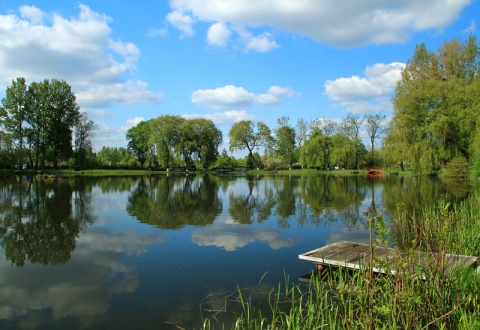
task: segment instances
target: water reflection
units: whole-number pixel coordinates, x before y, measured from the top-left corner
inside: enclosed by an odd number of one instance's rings
[[[6,257],[13,265],[24,266],[27,261],[34,264],[52,265],[61,264],[68,262],[74,249],[79,232],[95,219],[89,213],[90,193],[79,181],[74,187],[69,180],[57,179],[36,180],[26,177],[17,177],[10,186],[4,185],[0,187],[2,191],[1,210],[2,208],[1,245],[5,251]]]
[[[215,219],[222,210],[222,203],[217,194],[218,188],[218,184],[214,177],[207,176],[201,177],[195,177],[189,176],[181,177],[152,176],[139,179],[136,186],[129,196],[126,210],[129,214],[134,216],[142,222],[162,228],[167,229],[178,229],[188,225],[200,225],[202,226],[212,224]]]
[[[222,227],[212,227],[207,229],[197,230],[192,233],[192,242],[200,246],[214,246],[222,248],[228,251],[234,251],[244,247],[250,243],[257,241],[265,241],[273,249],[288,248],[293,246],[298,239],[288,237],[284,237],[283,233],[277,229],[271,228],[265,228],[239,227],[226,226]]]
[[[393,216],[398,202],[413,210],[447,196],[460,199],[469,194],[469,186],[436,178],[386,177],[381,180],[371,180],[362,176],[312,176],[226,177],[204,176],[146,176],[142,177],[121,177],[36,179],[32,177],[0,177],[0,328],[87,328],[97,326],[101,328],[165,328],[170,321],[188,329],[200,325],[199,305],[211,309],[223,300],[203,300],[220,292],[233,292],[237,286],[255,288],[262,277],[263,293],[283,281],[284,271],[293,278],[309,271],[311,266],[298,260],[298,254],[338,240],[368,241],[366,220],[362,213],[373,205],[382,213]]]

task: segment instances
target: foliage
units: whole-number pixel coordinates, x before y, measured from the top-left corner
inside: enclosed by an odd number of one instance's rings
[[[180,127],[186,119],[179,116],[164,115],[156,118],[151,121],[151,141],[155,146],[159,164],[164,167],[168,168],[174,165],[180,165],[175,163],[175,153],[180,140]]]
[[[74,145],[76,160],[76,164],[80,165],[80,169],[83,167],[87,158],[92,155],[92,139],[94,132],[99,126],[93,121],[88,119],[87,115],[84,113],[80,114],[78,121],[75,123],[74,138]]]
[[[286,117],[282,117],[277,120],[278,127],[275,130],[275,137],[273,145],[274,144],[273,159],[269,161],[275,163],[274,167],[276,168],[284,164],[291,170],[292,165],[296,159],[295,147],[296,133],[294,128],[290,126],[288,122],[290,118]]]
[[[265,123],[259,122],[255,125],[252,121],[246,120],[242,120],[241,122],[235,123],[229,131],[230,147],[230,151],[241,150],[248,149],[248,156],[255,164],[256,168],[260,167],[259,159],[253,156],[253,149],[260,147],[264,147],[268,149],[271,145],[273,141],[271,135],[271,130]]]
[[[195,163],[201,164],[202,167],[206,169],[214,164],[218,155],[218,148],[222,142],[223,137],[221,132],[212,121],[204,118],[185,119],[179,116],[171,116],[167,115],[155,118],[150,121],[150,130],[151,136],[150,143],[155,146],[156,151],[159,163],[166,168],[173,166],[182,166],[193,167]]]
[[[221,153],[217,158],[216,163],[215,161],[214,167],[221,168],[230,168],[232,169],[238,166],[238,161],[233,156],[229,156],[226,150],[224,148]]]
[[[222,142],[222,133],[211,120],[200,118],[190,119],[183,122],[182,126],[180,128],[179,139],[177,147],[177,152],[182,155],[182,159],[187,167],[192,167],[195,160],[202,165],[204,169],[208,169],[215,162],[218,155],[218,148]]]
[[[68,160],[72,153],[72,136],[74,128],[79,128],[82,123],[91,133],[95,128],[94,123],[81,116],[77,105],[75,96],[67,82],[53,79],[40,82],[33,82],[27,87],[25,78],[17,78],[7,88],[5,97],[2,101],[1,111],[5,117],[4,121],[5,133],[9,138],[4,137],[2,141],[11,141],[10,146],[16,162],[20,168],[25,161],[34,164],[36,168],[45,166],[45,162],[51,162],[55,167],[62,161]],[[76,140],[83,145],[77,145],[76,152],[83,149],[89,137],[79,135]]]
[[[26,156],[26,150],[25,143],[27,135],[25,131],[26,129],[25,124],[27,117],[28,108],[27,103],[27,87],[25,79],[26,78],[20,77],[15,80],[13,80],[11,85],[6,88],[6,96],[2,100],[2,111],[5,117],[4,122],[4,126],[6,131],[9,135],[14,145],[16,162],[20,168]]]
[[[151,125],[150,121],[142,121],[135,126],[129,129],[126,134],[126,138],[128,142],[127,148],[129,149],[136,158],[142,168],[147,160],[153,160],[154,154],[154,146],[150,138],[151,134]]]
[[[467,177],[469,173],[470,168],[470,164],[467,161],[465,157],[461,156],[457,156],[451,160],[447,163],[445,168],[447,176],[463,177]]]
[[[463,42],[459,39],[454,39],[441,45],[435,53],[427,50],[425,44],[418,45],[412,57],[408,62],[397,85],[393,99],[394,115],[391,121],[389,132],[384,142],[386,159],[392,162],[399,163],[407,160],[417,173],[430,173],[437,170],[446,163],[460,154],[473,163],[476,167],[480,168],[478,148],[478,117],[477,110],[479,105],[480,85],[480,78],[478,74],[478,48],[475,36],[470,36],[467,41]]]
[[[121,148],[113,147],[102,147],[102,149],[98,152],[97,156],[97,160],[101,166],[106,167],[114,168],[121,167],[125,168],[126,167],[135,166],[136,159],[130,151],[126,148],[120,147]]]

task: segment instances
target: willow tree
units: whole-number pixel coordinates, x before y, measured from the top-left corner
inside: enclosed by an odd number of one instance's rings
[[[480,93],[478,71],[478,48],[475,37],[471,36],[464,43],[459,39],[454,39],[441,45],[436,52],[428,51],[423,43],[418,45],[412,57],[408,62],[397,85],[393,99],[394,112],[390,132],[385,141],[386,157],[391,152],[400,153],[395,158],[402,158],[407,161],[419,172],[431,172],[440,168],[444,164],[460,154],[469,160],[472,155],[472,145],[475,141],[478,118],[478,109]]]
[[[218,154],[218,150],[223,138],[222,133],[211,120],[200,118],[196,118],[194,119],[186,119],[180,128],[179,137],[177,148],[182,157],[187,167],[191,167],[195,161],[201,164],[204,169],[208,168],[216,161]]]
[[[151,126],[151,142],[155,145],[159,163],[167,169],[173,165],[174,165],[175,155],[175,151],[179,142],[180,128],[186,119],[179,116],[164,115],[151,120],[150,124]]]

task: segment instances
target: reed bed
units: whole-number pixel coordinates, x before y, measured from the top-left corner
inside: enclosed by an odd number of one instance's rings
[[[241,307],[229,325],[215,323],[211,319],[205,318],[202,329],[475,329],[480,329],[480,277],[473,268],[462,269],[446,274],[437,256],[428,266],[415,264],[415,251],[434,252],[440,253],[440,257],[446,253],[478,256],[480,252],[480,200],[477,194],[455,205],[440,200],[437,206],[425,209],[421,214],[410,214],[400,205],[391,225],[372,209],[367,213],[371,230],[371,249],[395,241],[399,255],[394,262],[386,262],[381,266],[394,272],[380,275],[371,273],[371,265],[357,271],[330,268],[315,273],[309,285],[287,282],[270,292],[267,309],[259,307],[239,289],[235,298]]]

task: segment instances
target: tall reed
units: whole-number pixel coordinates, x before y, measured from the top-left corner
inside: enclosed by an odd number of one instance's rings
[[[438,263],[438,255],[431,252],[439,252],[441,257],[448,253],[479,256],[480,249],[480,204],[478,196],[472,196],[464,201],[453,205],[441,200],[438,205],[418,214],[409,214],[401,205],[398,209],[398,214],[394,217],[392,230],[383,217],[370,210],[367,214],[372,231],[371,249],[387,245],[393,240],[397,243],[396,257],[390,261],[383,261],[382,268],[386,270],[386,274],[375,275],[371,272],[372,264],[357,271],[329,268],[321,272],[316,272],[308,286],[288,282],[270,292],[267,312],[252,304],[249,297],[243,297],[243,292],[239,290],[237,300],[242,307],[230,329],[480,329],[480,276],[476,274],[475,269],[459,269],[455,272],[445,273],[442,268],[442,262]],[[426,266],[418,261],[417,249],[430,253],[430,266]],[[224,329],[225,325],[215,324],[207,319],[202,329]]]

